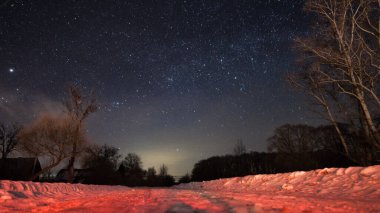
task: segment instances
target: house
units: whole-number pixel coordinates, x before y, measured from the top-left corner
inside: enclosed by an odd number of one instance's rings
[[[0,159],[0,179],[15,180],[29,181],[34,175],[42,170],[41,165],[38,159],[39,158],[25,158],[19,157],[21,158],[12,158]],[[38,181],[38,178],[34,179]]]

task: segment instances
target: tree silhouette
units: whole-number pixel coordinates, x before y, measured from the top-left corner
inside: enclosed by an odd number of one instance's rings
[[[101,146],[93,145],[87,148],[84,156],[82,162],[83,167],[87,169],[89,174],[85,179],[85,183],[98,184],[117,184],[121,182],[119,175],[116,171],[117,166],[118,162],[121,157],[119,153],[119,149],[105,144]]]
[[[161,164],[163,165],[160,167],[159,177],[158,175],[159,181],[159,185],[162,186],[170,186],[175,184],[175,182],[174,177],[168,174],[168,168],[165,164]]]
[[[7,126],[3,124],[0,124],[0,147],[1,159],[6,159],[11,152],[14,151],[17,145],[18,140],[17,139],[17,135],[21,129],[21,127],[15,124],[14,124],[11,126]]]
[[[155,173],[157,173],[154,167],[151,167],[147,169],[146,180],[146,185],[149,186],[157,186],[158,184],[157,174]]]
[[[379,114],[380,104],[380,94],[378,89],[380,80],[380,32],[379,18],[380,2],[376,0],[337,0],[333,1],[317,0],[306,0],[305,10],[315,15],[316,19],[313,27],[306,37],[297,39],[297,47],[300,51],[300,72],[289,76],[290,83],[311,96],[317,105],[321,107],[324,117],[333,125],[343,147],[345,155],[363,165],[367,165],[374,161],[374,153],[380,149],[380,133],[375,121],[375,116]],[[363,139],[370,148],[357,160],[353,155],[339,123],[348,123],[357,136]]]
[[[79,144],[83,144],[86,139],[82,130],[78,131],[77,126],[72,120],[66,117],[54,117],[49,115],[45,115],[37,120],[31,125],[21,130],[18,136],[20,150],[34,157],[43,157],[46,161],[47,165],[39,172],[32,177],[32,180],[56,166],[65,159],[71,156],[71,152],[70,149],[75,141]]]
[[[235,155],[240,155],[246,153],[246,146],[244,144],[242,139],[238,139],[235,145],[233,150]]]
[[[179,184],[182,183],[187,183],[191,182],[191,178],[189,174],[187,172],[187,174],[181,177],[178,182]]]
[[[285,124],[275,129],[274,135],[268,139],[269,144],[268,149],[269,151],[273,151],[289,153],[302,153],[309,152],[321,149],[318,144],[315,135],[315,128],[311,126],[305,125],[295,125]]]
[[[133,153],[128,153],[121,163],[120,167],[122,167],[124,171],[123,174],[122,174],[126,182],[126,185],[131,186],[137,186],[142,185],[143,181],[144,174],[144,170],[142,168],[142,163],[141,159],[137,154]]]
[[[84,120],[91,114],[97,111],[97,105],[93,93],[90,93],[90,95],[84,95],[82,91],[76,86],[69,86],[69,94],[67,98],[64,103],[66,107],[68,115],[73,121],[73,123],[77,124],[76,128],[79,133],[84,127]],[[73,182],[74,176],[74,165],[77,155],[85,150],[80,148],[81,144],[79,143],[82,141],[73,141],[72,146],[71,156],[67,167],[68,169],[68,181],[69,183]]]

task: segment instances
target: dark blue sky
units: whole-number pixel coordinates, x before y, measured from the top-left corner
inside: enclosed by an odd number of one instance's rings
[[[5,0],[0,9],[0,117],[3,122],[18,122],[26,124],[42,113],[60,113],[63,94],[69,84],[76,84],[88,89],[93,89],[102,108],[88,119],[87,127],[91,141],[100,144],[106,143],[121,148],[121,153],[135,152],[141,156],[145,167],[158,166],[163,163],[169,165],[169,173],[180,175],[190,172],[195,161],[211,156],[231,153],[237,139],[241,138],[251,151],[266,151],[267,139],[276,127],[286,123],[314,123],[315,116],[308,115],[307,104],[302,96],[289,89],[284,80],[286,73],[294,71],[295,54],[292,49],[294,38],[305,34],[308,29],[308,21],[302,10],[303,0],[221,0],[217,1],[201,0],[132,0],[126,1],[96,0],[48,0]]]

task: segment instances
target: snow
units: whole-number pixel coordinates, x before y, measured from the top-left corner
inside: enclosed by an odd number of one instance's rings
[[[180,185],[176,188],[189,189],[217,190],[237,192],[256,192],[264,193],[269,191],[276,192],[276,194],[287,194],[289,193],[306,196],[340,198],[344,197],[348,198],[373,200],[371,199],[380,199],[380,165],[376,166],[367,167],[333,168],[328,168],[304,172],[297,172],[268,175],[260,175],[223,179],[212,181],[199,182]]]
[[[190,212],[301,212],[380,212],[380,165],[368,167],[329,168],[304,172],[297,172],[268,175],[260,175],[222,179],[212,181],[198,182],[183,184],[170,188],[130,188],[122,186],[108,186],[54,183],[21,182],[4,180],[0,181],[0,212],[81,212],[85,211],[96,212]]]

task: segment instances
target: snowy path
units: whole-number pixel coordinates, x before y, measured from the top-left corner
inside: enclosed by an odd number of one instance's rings
[[[0,212],[380,212],[380,204],[378,201],[352,200],[327,199],[311,197],[301,197],[280,195],[240,193],[209,191],[199,191],[175,189],[141,189],[120,188],[115,191],[100,191],[92,193],[77,194],[54,196],[40,196],[36,198],[30,198],[26,197],[18,199],[9,200],[0,204],[1,207]]]
[[[334,168],[304,172],[299,172],[269,175],[259,175],[179,185],[174,188],[131,188],[120,186],[105,186],[74,184],[21,182],[4,180],[0,182],[0,213],[5,212],[343,212],[380,212],[380,165],[371,167],[354,167],[346,169],[338,169]]]
[[[105,191],[98,191],[94,193],[76,194],[67,196],[61,195],[53,197],[45,196],[39,196],[37,200],[26,197],[19,199],[10,199],[2,204],[0,204],[1,208],[0,212],[82,212],[86,211],[91,212],[176,212],[191,212],[205,210],[208,212],[232,212],[232,207],[221,199],[218,199],[209,194],[197,192],[189,190],[167,189],[151,189],[145,188],[133,189],[125,187],[111,192]]]

